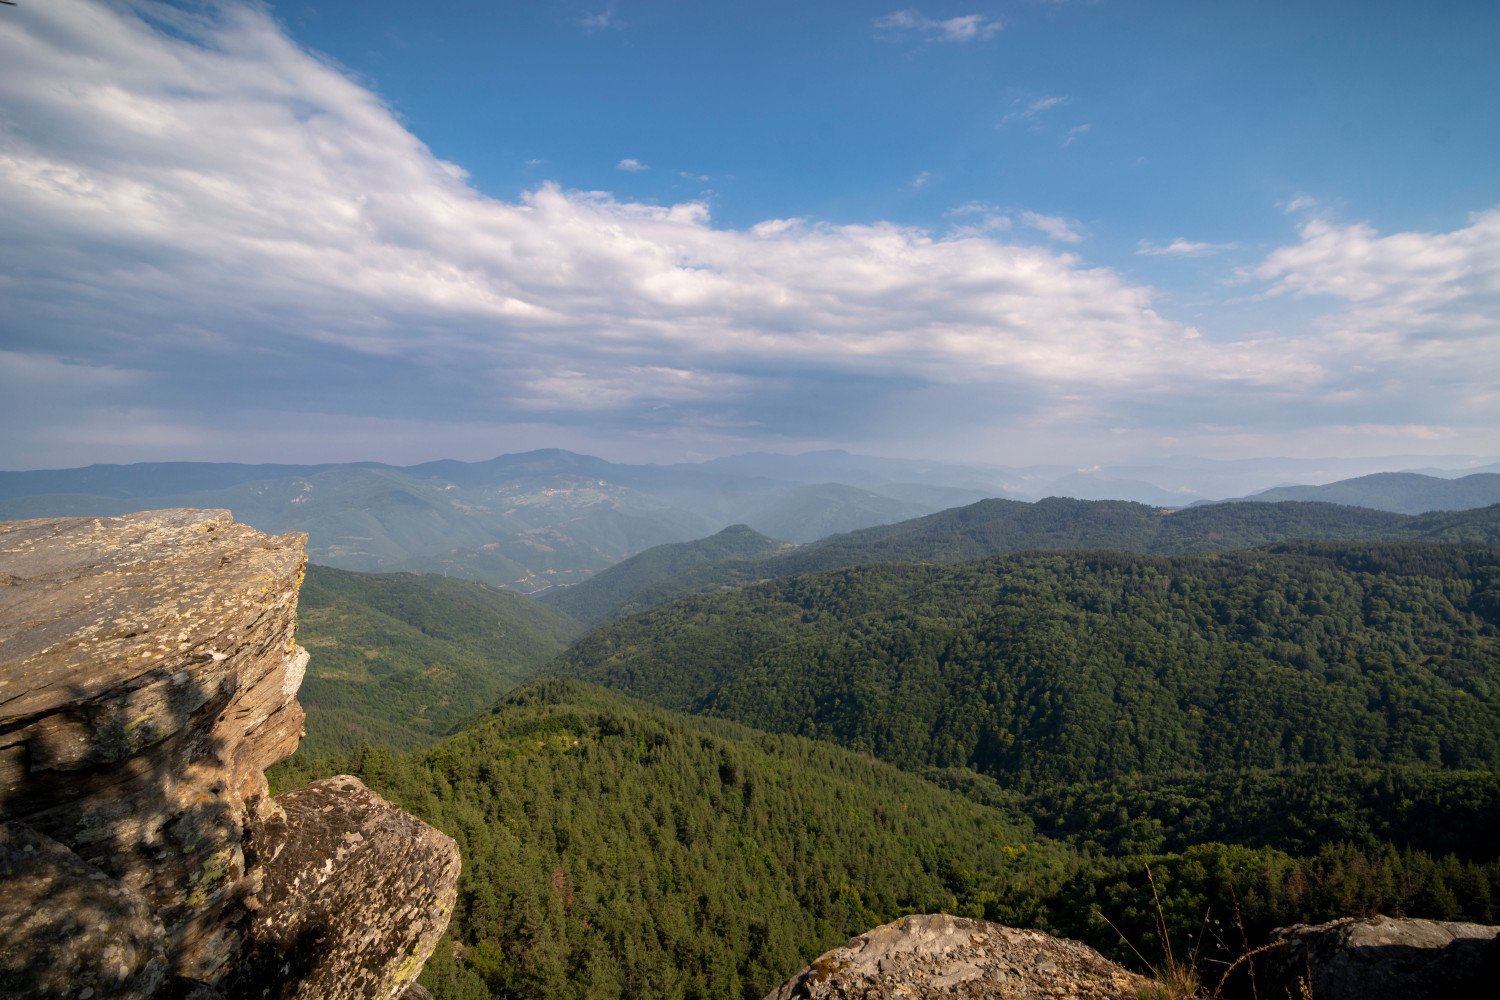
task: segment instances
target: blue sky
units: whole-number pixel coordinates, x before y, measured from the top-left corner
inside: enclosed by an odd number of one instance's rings
[[[1494,4],[1013,2],[1007,4],[325,3],[261,6],[25,0],[0,12],[0,217],[10,220],[0,253],[0,468],[161,459],[312,460],[475,458],[552,444],[624,459],[679,460],[748,450],[826,447],[1004,463],[1106,464],[1171,456],[1500,454],[1500,7]]]

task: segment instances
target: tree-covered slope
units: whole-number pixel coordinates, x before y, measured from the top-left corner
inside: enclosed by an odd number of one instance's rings
[[[1022,786],[1108,779],[1120,775],[1316,764],[1404,763],[1493,770],[1500,762],[1500,550],[1481,547],[1307,544],[1228,554],[1163,558],[1109,553],[1029,553],[958,565],[888,564],[780,579],[738,590],[688,598],[597,630],[562,657],[557,668],[669,707],[730,717],[766,729],[829,739],[907,767],[968,767]]]
[[[944,910],[1026,923],[1041,899],[1077,865],[1069,851],[1036,839],[1028,825],[891,767],[827,745],[671,713],[575,682],[549,681],[514,691],[483,720],[418,756],[369,751],[340,764],[458,840],[465,864],[450,935],[460,947],[442,944],[423,978],[442,997],[651,998],[762,997],[818,953],[900,913]]]
[[[628,611],[653,607],[685,595],[743,585],[751,581],[857,565],[890,562],[960,562],[1031,549],[1065,551],[1095,549],[1162,554],[1232,551],[1292,540],[1411,541],[1461,541],[1500,545],[1500,506],[1471,511],[1411,516],[1324,503],[1216,504],[1171,511],[1123,501],[1089,501],[1053,498],[1031,503],[994,498],[902,522],[835,535],[783,553],[756,559],[734,557],[654,574],[634,573],[629,588],[616,586],[608,603],[595,600],[590,621],[600,621]]]
[[[556,588],[539,595],[541,601],[568,614],[585,625],[594,625],[631,608],[633,596],[664,579],[672,578],[702,564],[730,560],[755,560],[789,548],[788,544],[763,535],[744,525],[733,525],[712,536],[695,541],[655,546],[611,567],[576,585]]]
[[[409,756],[371,748],[335,762],[293,757],[281,779],[344,769],[458,839],[465,864],[452,925],[422,977],[438,1000],[737,997],[756,999],[829,946],[906,912],[940,911],[984,917],[1086,940],[1126,963],[1137,964],[1130,947],[1158,956],[1156,894],[1179,954],[1200,956],[1212,976],[1210,960],[1229,956],[1203,934],[1210,918],[1229,928],[1237,916],[1255,943],[1273,926],[1378,910],[1439,918],[1492,919],[1500,891],[1492,843],[1482,859],[1439,858],[1384,842],[1319,845],[1303,854],[1195,842],[1180,852],[1135,856],[1084,854],[1038,836],[1006,797],[990,806],[971,788],[961,794],[834,746],[662,710],[589,685],[552,679],[518,689],[461,734]]]
[[[306,745],[309,754],[345,750],[367,741],[402,748],[427,745],[473,717],[505,691],[533,675],[575,636],[580,627],[564,614],[520,595],[475,582],[418,574],[366,574],[309,565],[299,601],[299,642],[312,653],[299,697],[308,714]]]

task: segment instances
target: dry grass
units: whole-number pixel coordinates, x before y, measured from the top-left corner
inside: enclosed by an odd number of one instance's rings
[[[1145,870],[1152,890],[1156,916],[1156,928],[1163,952],[1160,965],[1154,964],[1145,958],[1108,918],[1103,918],[1150,971],[1154,982],[1141,995],[1140,1000],[1221,1000],[1222,993],[1232,974],[1244,965],[1248,977],[1252,1000],[1259,1000],[1254,967],[1254,957],[1280,946],[1280,941],[1251,948],[1236,895],[1230,886],[1235,909],[1235,922],[1240,935],[1240,955],[1227,963],[1216,985],[1210,990],[1204,985],[1196,964],[1197,949],[1186,959],[1180,959],[1174,952],[1165,922],[1165,918],[1153,872],[1148,864]],[[1310,984],[1304,979],[1300,981],[1300,1000],[1313,1000]],[[1206,912],[1200,937],[1210,924]]]

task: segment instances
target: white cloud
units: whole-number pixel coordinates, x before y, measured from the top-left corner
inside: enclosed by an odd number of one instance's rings
[[[1308,335],[1292,331],[1228,342],[1159,314],[1152,290],[1068,252],[1004,241],[1011,213],[977,202],[952,211],[960,227],[943,234],[884,222],[836,226],[805,219],[771,219],[747,228],[715,228],[702,201],[650,206],[543,182],[516,202],[485,197],[469,185],[462,170],[437,158],[370,91],[294,45],[261,8],[228,6],[201,17],[143,2],[138,8],[174,26],[162,33],[124,7],[52,0],[0,21],[0,219],[0,297],[5,303],[9,371],[72,379],[66,391],[27,394],[28,441],[113,440],[213,448],[213,436],[180,431],[250,410],[316,404],[331,414],[478,427],[588,425],[625,439],[640,420],[664,440],[800,433],[842,411],[948,398],[952,418],[992,423],[997,408],[1042,414],[1064,396],[1088,401],[1076,419],[1114,426],[1113,407],[1183,399],[1281,418],[1289,399],[1346,389],[1373,399],[1390,380],[1441,379],[1454,406],[1483,399],[1500,360],[1462,367],[1462,350],[1495,360],[1497,212],[1455,233],[1378,236],[1366,228],[1309,224],[1298,244],[1272,253],[1253,274],[1282,296],[1334,295],[1351,304]],[[1076,222],[1028,211],[1016,221],[1064,244],[1082,240]],[[1450,426],[1445,414],[1405,413],[1384,418],[1393,425]],[[118,406],[149,379],[159,412]],[[78,410],[82,395],[113,392],[115,409]],[[103,432],[113,413],[141,423],[140,434]],[[1339,411],[1341,427],[1374,421]]]
[[[1298,194],[1291,199],[1282,207],[1287,214],[1293,214],[1313,208],[1317,206],[1317,200],[1310,195],[1302,194]]]
[[[909,183],[912,188],[919,189],[926,187],[931,180],[933,175],[930,171],[923,170],[913,177]]]
[[[850,371],[915,370],[934,380],[970,380],[985,372],[1026,372],[1046,378],[1107,378],[1159,364],[1178,332],[1150,309],[1150,292],[1069,257],[973,237],[944,238],[893,224],[837,226],[774,221],[743,231],[714,229],[703,203],[649,206],[543,184],[516,204],[481,197],[415,139],[372,94],[294,47],[263,13],[229,8],[220,22],[196,25],[205,46],[162,35],[126,15],[61,0],[43,19],[85,34],[104,59],[84,60],[46,38],[11,29],[0,46],[31,71],[6,75],[3,86],[13,114],[2,143],[10,182],[0,196],[19,233],[100,248],[101,256],[56,265],[51,280],[115,311],[116,326],[156,324],[163,308],[211,327],[213,314],[291,313],[297,322],[269,324],[257,336],[306,338],[371,355],[445,357],[471,352],[522,358],[534,370],[537,355],[630,354],[643,364],[678,358],[703,367],[814,362]],[[1026,223],[1063,242],[1078,239],[1065,221],[1028,213]],[[142,312],[118,309],[124,288]],[[34,81],[70,79],[66,92]],[[160,259],[172,266],[117,263]]]
[[[1063,148],[1070,147],[1079,139],[1088,133],[1091,129],[1091,124],[1084,123],[1071,127],[1068,131],[1061,144]]]
[[[635,173],[643,172],[649,169],[648,165],[634,158],[624,158],[619,161],[616,166],[618,170]]]
[[[1083,238],[1077,228],[1077,224],[1061,217],[1027,211],[1021,215],[1022,224],[1043,234],[1053,241],[1068,243],[1080,243]]]
[[[1253,272],[1254,277],[1270,283],[1269,296],[1328,297],[1346,304],[1322,320],[1323,341],[1341,346],[1369,366],[1410,366],[1410,370],[1441,372],[1456,384],[1487,380],[1489,385],[1500,384],[1500,212],[1499,208],[1472,215],[1467,226],[1445,233],[1404,232],[1381,236],[1370,224],[1337,225],[1319,218],[1308,222],[1300,230],[1300,243],[1275,250]]]
[[[1071,98],[1060,95],[1045,95],[1034,98],[1017,98],[1011,102],[1011,109],[1001,119],[998,124],[1002,126],[1017,121],[1029,121],[1036,118],[1046,112],[1069,103]]]
[[[892,12],[874,19],[874,26],[878,31],[899,36],[917,36],[929,41],[952,43],[961,43],[989,39],[1003,29],[1001,20],[978,14],[971,14],[942,19],[927,18],[915,10],[906,9]]]
[[[1179,237],[1164,245],[1153,244],[1145,240],[1139,241],[1136,254],[1146,256],[1164,256],[1199,257],[1212,255],[1235,247],[1234,243],[1213,243],[1187,240]]]
[[[1275,250],[1255,271],[1257,277],[1274,283],[1271,294],[1332,295],[1364,307],[1383,309],[1409,323],[1441,311],[1451,323],[1464,310],[1471,316],[1461,324],[1500,329],[1500,228],[1500,208],[1471,215],[1468,226],[1446,233],[1403,232],[1381,237],[1368,223],[1340,226],[1317,218],[1303,225],[1299,244]]]

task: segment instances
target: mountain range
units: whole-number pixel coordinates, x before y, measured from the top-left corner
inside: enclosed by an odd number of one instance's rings
[[[1408,515],[1323,503],[1303,502],[1214,504],[1171,511],[1123,501],[1085,501],[1051,498],[1033,503],[993,499],[901,522],[833,535],[803,546],[789,546],[738,525],[706,539],[651,548],[578,584],[546,591],[539,598],[590,626],[691,594],[715,591],[755,581],[850,566],[897,562],[958,562],[1025,550],[1106,550],[1160,554],[1230,551],[1291,540],[1330,540],[1458,542],[1500,544],[1500,505],[1475,510]]]
[[[1454,479],[1409,472],[1372,474],[1318,486],[1297,485],[1276,487],[1240,499],[1259,502],[1318,501],[1410,514],[1444,510],[1465,510],[1500,503],[1500,473],[1490,472],[1476,473]]]
[[[1170,509],[1225,494],[1229,486],[1281,481],[1298,472],[1318,473],[1414,459],[1313,462],[1294,460],[1223,462],[1188,460],[1161,466],[1121,466],[1084,470],[1047,466],[1016,468],[890,459],[831,451],[796,455],[750,454],[692,464],[634,466],[550,448],[478,462],[444,460],[403,467],[371,463],[308,465],[243,465],[212,463],[160,463],[0,473],[0,518],[113,514],[162,507],[228,508],[239,519],[268,532],[306,531],[313,562],[350,570],[442,572],[530,593],[574,583],[653,546],[702,538],[735,523],[783,541],[802,543],[866,527],[901,521],[989,498],[1034,500],[1057,494],[1087,499],[1128,499]],[[1445,483],[1431,476],[1420,502],[1381,481],[1368,488],[1357,480],[1338,494],[1342,503],[1398,509],[1473,506],[1489,495],[1491,473]],[[1477,460],[1454,458],[1472,469]]]

